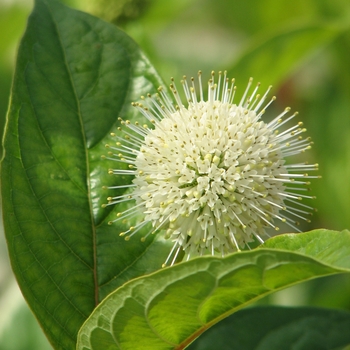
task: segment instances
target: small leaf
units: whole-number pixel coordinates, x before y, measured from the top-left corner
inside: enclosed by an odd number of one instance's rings
[[[22,292],[45,332],[56,349],[71,349],[75,347],[78,330],[97,304],[109,293],[128,280],[160,268],[168,253],[168,248],[163,241],[151,237],[144,243],[136,238],[126,243],[119,235],[128,223],[121,223],[111,226],[106,223],[117,215],[114,206],[103,209],[100,204],[107,202],[108,191],[103,189],[103,185],[115,185],[127,179],[108,176],[108,169],[112,166],[110,162],[101,160],[101,155],[106,153],[105,144],[114,142],[110,135],[118,126],[118,116],[133,120],[137,113],[130,103],[148,92],[153,92],[162,83],[156,72],[134,42],[114,26],[84,13],[70,9],[53,0],[36,0],[34,9],[31,15],[19,49],[4,143],[5,153],[1,172],[4,221],[11,263]]]
[[[283,349],[304,350],[331,350],[342,347],[350,344],[350,313],[345,311],[324,309],[308,307],[291,308],[267,306],[269,307],[258,307],[241,310],[220,322],[207,331],[187,348],[190,350],[210,350],[214,349],[227,350],[234,350],[238,349],[251,350],[279,350]]]
[[[277,245],[279,249],[267,248],[263,247],[255,250],[235,253],[224,258],[205,257],[197,258],[131,281],[110,294],[95,310],[83,326],[79,333],[77,350],[102,350],[101,344],[108,344],[114,349],[141,349],[148,350],[183,349],[208,328],[223,318],[263,296],[291,285],[314,278],[342,272],[350,272],[350,231],[337,232],[324,230],[316,230],[304,234],[280,236],[271,239],[265,244],[268,247]],[[345,248],[338,251],[340,245]]]

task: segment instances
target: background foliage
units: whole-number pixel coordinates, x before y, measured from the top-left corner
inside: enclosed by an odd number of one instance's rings
[[[122,27],[142,47],[166,82],[171,75],[178,79],[184,74],[194,75],[199,68],[203,71],[229,69],[231,77],[236,76],[242,86],[250,75],[266,84],[274,83],[274,92],[279,98],[273,107],[279,110],[287,105],[301,112],[301,118],[315,142],[312,155],[313,161],[318,162],[323,179],[313,184],[313,192],[318,198],[315,205],[319,208],[310,228],[323,227],[339,230],[350,227],[350,114],[350,71],[347,67],[350,47],[350,6],[347,0],[302,0],[291,2],[272,0],[254,1],[195,0],[167,1],[82,1],[65,1],[73,6],[97,15]],[[0,47],[2,54],[0,58],[0,109],[1,125],[4,125],[15,53],[19,37],[23,31],[27,15],[31,9],[32,3],[3,1],[0,4]],[[334,276],[295,287],[263,301],[291,305],[306,305],[337,307],[350,310],[350,281],[348,276]],[[14,298],[12,278],[8,268],[6,248],[1,244],[0,292],[2,296],[2,303],[7,305],[0,317],[0,333],[7,347],[0,345],[3,349],[27,349],[29,341],[38,342],[37,338],[26,341],[26,345],[12,344],[5,339],[16,339],[12,332],[25,334],[31,328],[17,323],[13,317],[25,320],[21,315],[29,312],[19,299]],[[18,327],[9,327],[11,318]],[[32,316],[28,315],[28,324],[32,324]]]

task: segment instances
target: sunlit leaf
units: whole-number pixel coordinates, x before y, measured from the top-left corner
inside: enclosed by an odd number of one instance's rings
[[[271,239],[262,247],[255,250],[235,253],[224,258],[205,257],[194,259],[131,281],[109,295],[95,310],[80,330],[77,350],[102,350],[108,346],[112,349],[141,349],[148,350],[183,349],[208,328],[220,320],[261,297],[288,286],[317,277],[350,271],[350,231],[339,232],[323,230],[316,230],[304,234],[280,236]]]

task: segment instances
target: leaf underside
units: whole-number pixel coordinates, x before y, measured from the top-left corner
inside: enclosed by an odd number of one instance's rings
[[[324,230],[316,230],[307,233],[276,236],[269,240],[260,248],[250,251],[235,253],[223,258],[205,257],[197,258],[131,281],[109,295],[95,310],[80,331],[77,350],[99,350],[108,345],[110,349],[148,349],[152,350],[183,349],[208,328],[220,320],[261,297],[291,285],[317,277],[350,271],[350,231],[337,232]]]

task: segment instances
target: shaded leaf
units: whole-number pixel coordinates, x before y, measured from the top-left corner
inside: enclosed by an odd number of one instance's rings
[[[188,347],[189,350],[210,350],[214,349],[227,350],[234,350],[238,349],[251,350],[279,350],[283,349],[304,350],[330,350],[350,344],[350,313],[345,311],[305,307],[296,308],[274,307],[271,306],[267,307],[258,307],[241,310],[215,325]]]
[[[105,349],[99,344],[110,344],[112,349],[150,349],[154,350],[183,349],[208,328],[220,320],[261,297],[288,286],[317,277],[344,272],[350,272],[350,231],[339,232],[323,230],[317,230],[302,234],[281,236],[270,239],[262,248],[232,254],[224,258],[206,257],[197,258],[131,281],[109,295],[95,310],[83,326],[79,333],[77,350],[94,350]],[[339,251],[339,246],[345,247]]]

